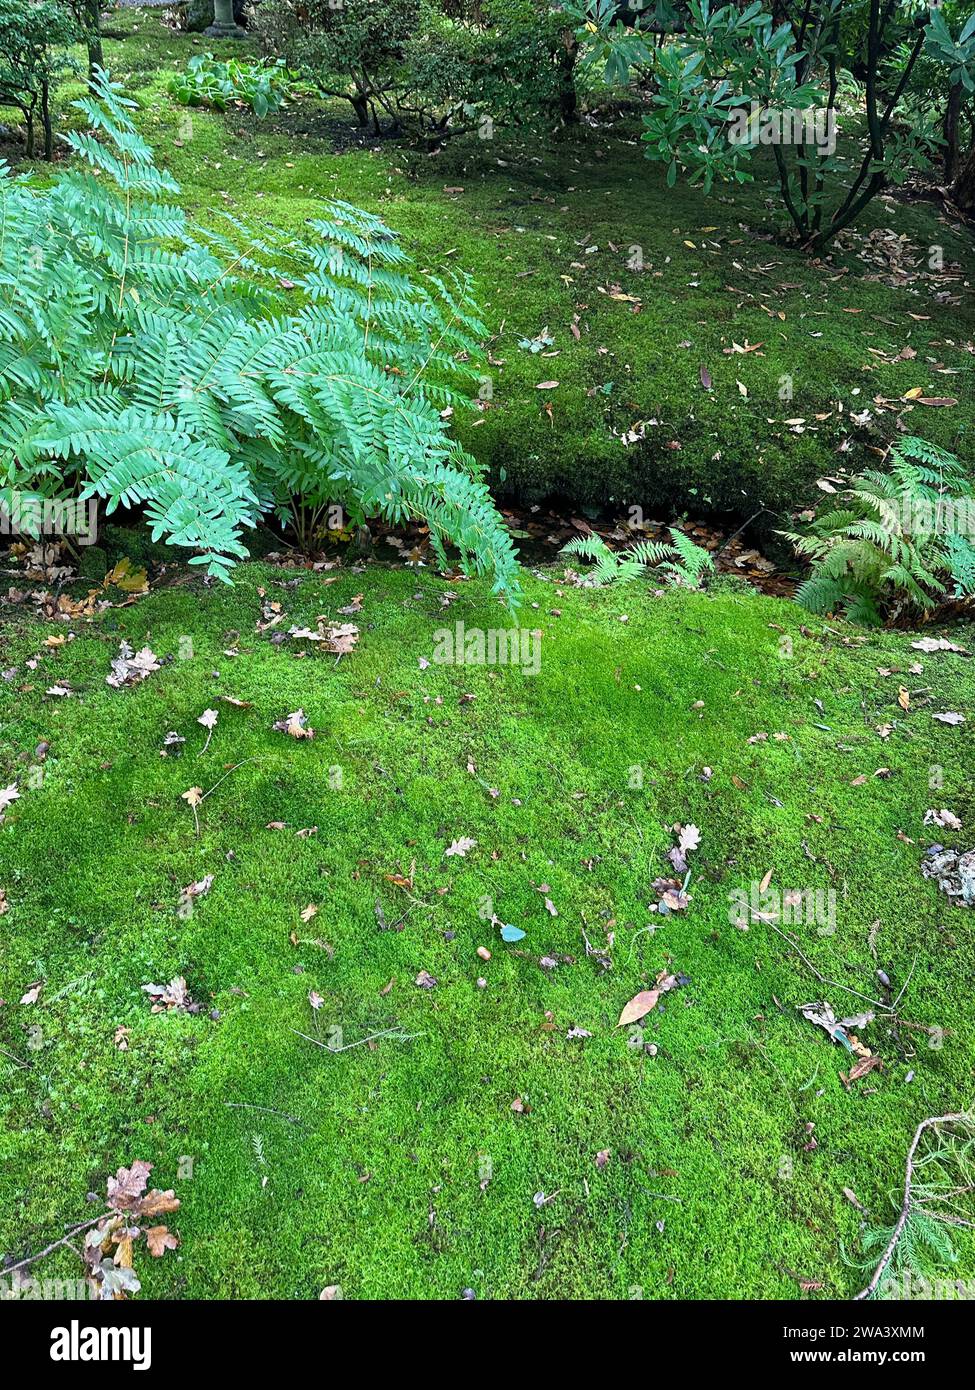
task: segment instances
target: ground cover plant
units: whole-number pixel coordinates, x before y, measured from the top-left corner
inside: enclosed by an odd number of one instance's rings
[[[223,112],[232,101],[249,106],[258,119],[281,108],[290,93],[291,78],[281,58],[272,64],[244,63],[232,61],[220,62],[210,54],[197,54],[189,59],[186,71],[171,79],[170,90],[180,103],[187,106],[210,106]]]
[[[3,1250],[21,1256],[85,1218],[85,1193],[134,1158],[153,1163],[153,1183],[177,1194],[179,1251],[137,1268],[145,1294],[308,1297],[339,1284],[347,1297],[627,1297],[635,1285],[649,1298],[851,1296],[865,1281],[858,1260],[860,1224],[887,1225],[914,1124],[955,1109],[971,1083],[970,926],[919,871],[928,839],[964,846],[964,834],[922,824],[929,805],[972,823],[970,736],[933,715],[973,715],[972,658],[950,650],[918,653],[909,634],[848,638],[789,604],[744,594],[527,584],[543,646],[539,671],[435,663],[435,632],[504,625],[486,590],[407,568],[320,572],[246,565],[231,589],[182,580],[82,627],[34,623],[8,609],[2,712],[8,779],[22,789],[0,828],[3,915]],[[822,984],[767,920],[775,894],[803,885],[837,892],[836,930],[798,927],[797,947],[834,986]],[[872,1009],[843,986],[891,1005],[857,1033],[884,1067],[844,1085],[858,1057],[804,1018],[797,1007],[824,995],[839,1016]],[[686,908],[654,913],[678,825],[699,827]],[[323,614],[359,628],[355,650],[337,662],[300,638],[270,640]],[[161,668],[121,690],[105,683],[122,640],[136,652],[149,645]],[[624,1005],[662,975],[680,981],[640,1023],[617,1027]],[[744,930],[729,920],[729,893],[752,894],[773,873]],[[145,987],[186,982],[157,1012]],[[272,729],[300,709],[313,738]],[[964,1230],[951,1278],[970,1272],[972,1251]],[[268,600],[286,615],[264,635],[256,632]],[[74,1256],[62,1249],[46,1263],[71,1278]],[[899,689],[927,690],[902,709]],[[500,923],[526,934],[506,945]]]
[[[16,107],[1,110],[0,254],[0,1293],[12,1300],[70,1290],[108,1300],[878,1300],[964,1297],[975,1285],[972,1193],[975,633],[972,228],[954,191],[968,156],[967,7],[897,7],[860,52],[855,25],[871,4],[806,6],[821,44],[792,82],[800,11],[777,4],[778,41],[753,6],[656,5],[650,18],[603,3],[554,11],[540,0],[380,6],[409,21],[400,40],[336,13],[274,0],[231,42],[177,30],[165,8],[119,7],[85,24],[50,89],[54,160],[29,159]],[[685,128],[689,47],[709,44],[705,102],[727,64],[744,90],[758,41],[791,95],[826,76],[841,120],[827,203],[796,174],[810,232],[826,226],[882,98],[917,51],[882,133],[898,150],[914,102],[943,134],[818,245],[796,234],[775,149],[738,150],[746,180],[695,179],[683,134],[662,161],[645,154]],[[248,72],[280,55],[296,77],[286,101],[183,104],[186,72]],[[545,69],[524,44],[514,93],[498,95],[499,53],[535,20]]]
[[[435,542],[457,544],[467,564],[493,572],[499,591],[516,589],[512,548],[474,463],[446,433],[438,409],[461,404],[456,383],[473,374],[481,325],[465,278],[413,277],[409,259],[383,222],[339,200],[323,204],[306,244],[263,227],[263,241],[238,248],[221,235],[200,239],[170,198],[180,190],[130,123],[127,100],[100,69],[91,96],[78,102],[96,134],[70,136],[72,148],[102,179],[67,171],[43,192],[10,178],[0,184],[0,209],[5,227],[0,272],[10,300],[0,328],[0,375],[6,399],[0,442],[0,501],[57,505],[68,495],[105,499],[108,511],[144,503],[154,536],[197,551],[189,561],[226,580],[229,565],[246,553],[241,535],[265,512],[335,502],[355,517],[426,513]],[[297,305],[264,285],[304,293]],[[295,281],[284,280],[279,257]]]

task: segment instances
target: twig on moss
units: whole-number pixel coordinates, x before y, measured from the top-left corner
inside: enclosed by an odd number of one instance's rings
[[[891,1011],[886,1004],[841,983],[829,979],[821,974],[817,968],[802,951],[796,943],[765,916],[756,913],[752,910],[754,916],[765,925],[770,926],[800,957],[813,973],[819,982],[830,987],[847,992],[873,1005],[877,1008],[886,1013]]]
[[[870,1297],[875,1292],[894,1253],[910,1214],[912,1203],[912,1189],[915,1155],[923,1134],[929,1129],[947,1123],[970,1122],[971,1117],[964,1113],[953,1113],[945,1115],[927,1118],[918,1125],[907,1156],[905,1173],[904,1196],[900,1214],[895,1224],[889,1241],[868,1284],[855,1296],[854,1301],[861,1301]]]
[[[50,1254],[55,1250],[70,1243],[74,1236],[94,1225],[105,1217],[107,1213],[101,1211],[98,1215],[85,1222],[75,1226],[64,1236],[37,1253],[2,1269],[3,1276],[9,1275],[36,1262]]]
[[[412,1034],[406,1034],[394,1028],[381,1031],[352,1043],[341,1046],[333,1046],[296,1029],[291,1029],[290,1031],[323,1049],[335,1053],[343,1052],[382,1038],[391,1038],[401,1041],[409,1041],[424,1035],[422,1033]]]

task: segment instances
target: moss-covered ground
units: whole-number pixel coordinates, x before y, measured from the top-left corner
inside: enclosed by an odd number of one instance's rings
[[[971,927],[919,873],[929,836],[923,810],[945,805],[972,824],[971,727],[933,721],[934,710],[975,714],[975,676],[966,656],[912,651],[908,635],[860,637],[801,617],[794,606],[731,589],[658,597],[642,586],[594,593],[531,578],[522,622],[542,630],[540,671],[436,664],[434,633],[447,622],[488,629],[508,621],[473,582],[444,610],[445,582],[423,571],[371,568],[324,585],[322,575],[253,563],[229,590],[185,580],[74,630],[75,640],[44,646],[67,629],[6,614],[3,664],[1,781],[22,787],[0,830],[2,922],[0,1249],[17,1255],[59,1236],[118,1165],[147,1158],[160,1185],[178,1189],[180,1251],[138,1272],[155,1296],[310,1297],[337,1283],[348,1297],[629,1297],[782,1297],[850,1295],[861,1276],[842,1262],[840,1241],[855,1251],[860,1220],[845,1187],[882,1223],[917,1120],[967,1103],[972,1095]],[[840,1015],[867,1007],[854,995],[821,983],[768,925],[732,926],[728,896],[771,875],[778,890],[835,889],[836,919],[797,926],[795,940],[822,976],[885,1002],[875,971],[883,968],[902,1003],[860,1032],[885,1064],[845,1090],[851,1056],[796,1011],[824,995]],[[363,594],[358,648],[339,662],[256,633],[261,589],[301,626]],[[676,821],[699,826],[687,911],[664,917],[648,911]],[[648,1016],[643,1037],[615,1025],[623,1004],[665,969],[688,979]],[[108,688],[109,661],[122,637],[168,661],[136,689]],[[153,1013],[143,986],[182,975],[201,1011]],[[270,725],[301,706],[317,736],[297,741]],[[388,1028],[407,1036],[329,1052],[297,1033],[346,1046]],[[212,873],[212,889],[181,914],[181,890]],[[485,915],[494,913],[527,934],[509,947]],[[67,1278],[75,1257],[62,1249],[46,1263]],[[220,712],[208,750],[198,715]],[[195,819],[183,791],[209,791]],[[461,836],[477,842],[464,856],[444,853]],[[908,713],[897,704],[901,684],[915,692]],[[169,730],[187,741],[162,757]],[[17,1002],[43,979],[37,1003]]]
[[[923,655],[908,634],[862,634],[720,581],[709,594],[665,593],[640,583],[605,592],[561,584],[554,568],[526,578],[525,628],[541,630],[539,673],[432,661],[439,628],[496,628],[510,622],[485,585],[441,579],[426,569],[240,567],[231,589],[169,570],[144,598],[91,620],[46,623],[28,601],[0,611],[0,785],[20,790],[0,825],[0,1256],[36,1252],[95,1211],[108,1173],[141,1158],[154,1163],[153,1182],[176,1190],[178,1251],[136,1262],[146,1295],[311,1298],[337,1284],[346,1298],[825,1298],[851,1296],[861,1221],[888,1222],[915,1124],[972,1102],[972,927],[919,869],[933,837],[967,849],[973,818],[974,659],[946,651]],[[559,488],[583,502],[750,509],[794,501],[807,482],[835,464],[851,409],[873,417],[851,431],[853,459],[918,385],[952,407],[914,407],[906,423],[966,454],[973,336],[968,285],[916,278],[898,289],[867,277],[857,240],[829,268],[756,235],[772,229],[767,183],[713,199],[668,189],[635,145],[591,128],[565,141],[459,145],[431,158],[398,145],[335,149],[337,114],[302,107],[261,126],[241,116],[176,109],[165,92],[168,73],[200,46],[140,12],[113,13],[105,51],[115,72],[142,105],[140,120],[203,219],[223,211],[298,229],[318,197],[336,195],[382,211],[423,265],[448,261],[473,272],[492,332],[492,407],[465,439],[520,490]],[[770,923],[730,921],[732,896],[769,878],[780,895],[835,892],[835,925],[807,919],[793,929],[803,960]],[[949,264],[964,253],[957,231],[930,207],[879,204],[862,230],[890,225],[917,253],[943,243]],[[840,1017],[880,1001],[860,1036],[883,1064],[846,1088],[851,1056],[798,1008],[825,997]],[[652,911],[676,824],[696,824],[688,905],[671,916]],[[327,616],[357,623],[359,644],[336,659],[273,635]],[[164,662],[143,684],[115,691],[104,683],[121,639]],[[641,1032],[615,1026],[623,1005],[665,971],[678,977]],[[183,976],[198,1011],[154,1011],[143,986]],[[966,827],[961,833],[923,826],[925,809],[949,807]],[[271,724],[301,707],[314,739],[293,739]],[[287,618],[264,634],[257,630],[264,592]],[[64,1247],[44,1262],[50,1277],[77,1273]],[[954,1275],[975,1276],[975,1252],[962,1236]],[[556,358],[518,346],[548,326]],[[647,424],[628,451],[612,433]],[[953,640],[975,652],[975,630],[959,627]],[[629,270],[628,250],[643,247],[644,271]],[[214,877],[186,910],[186,887]],[[526,933],[505,945],[495,922]],[[794,398],[779,400],[780,377],[791,375]]]

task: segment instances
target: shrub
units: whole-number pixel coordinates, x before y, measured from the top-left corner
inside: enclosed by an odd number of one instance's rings
[[[927,168],[939,138],[934,123],[916,108],[906,113],[901,103],[931,26],[918,5],[868,0],[845,6],[843,0],[809,0],[794,9],[757,0],[743,6],[725,4],[712,8],[709,0],[689,0],[682,38],[654,47],[641,34],[618,26],[616,0],[567,0],[569,11],[584,25],[580,35],[606,62],[607,78],[624,82],[632,70],[653,89],[653,110],[643,118],[646,157],[667,166],[668,183],[675,184],[681,171],[709,192],[715,181],[750,182],[752,155],[760,143],[771,142],[778,176],[780,200],[800,242],[820,251],[885,189],[905,182],[913,170]],[[866,109],[865,129],[851,164],[837,157],[828,119],[835,105],[839,69],[855,61],[848,45],[869,30],[861,55]],[[902,39],[907,45],[904,62],[894,81],[889,83],[883,69],[884,56]],[[787,133],[779,125],[784,112],[800,117]],[[856,11],[849,29],[843,24],[844,10]]]
[[[269,64],[240,62],[235,60],[221,61],[209,53],[190,57],[186,71],[171,78],[169,89],[180,104],[187,106],[209,105],[223,112],[233,100],[249,106],[260,119],[279,109],[290,95],[292,75],[281,58]]]
[[[143,505],[154,537],[199,552],[190,560],[222,579],[245,552],[240,533],[268,512],[286,519],[295,498],[310,505],[341,504],[352,518],[424,516],[441,559],[449,541],[469,568],[494,572],[496,590],[512,596],[518,586],[512,544],[475,464],[448,434],[440,409],[460,403],[460,390],[475,372],[476,340],[483,332],[465,281],[416,276],[394,233],[376,218],[342,203],[329,204],[310,226],[314,241],[302,245],[268,229],[241,254],[224,237],[195,230],[166,197],[179,191],[130,122],[131,103],[99,72],[96,96],[77,103],[96,131],[71,135],[74,151],[98,173],[67,170],[43,191],[0,177],[0,285],[0,502],[12,505],[11,492],[37,497],[98,496],[108,507]]]
[[[448,18],[437,5],[425,4],[420,26],[406,46],[396,108],[401,118],[424,133],[447,135],[474,129],[489,139],[497,126],[540,126],[550,128],[575,117],[576,97],[572,73],[577,45],[564,19],[544,0],[485,0],[472,17]]]
[[[265,50],[281,56],[291,68],[297,69],[310,78],[322,94],[349,100],[360,126],[379,130],[379,110],[397,122],[392,96],[404,47],[418,25],[421,0],[347,0],[339,7],[326,0],[265,0],[257,12],[255,30]]]
[[[339,8],[325,0],[265,0],[257,14],[257,31],[265,48],[312,78],[321,94],[349,100],[362,127],[370,125],[378,133],[383,114],[389,119],[389,128],[439,137],[475,128],[484,133],[485,124],[553,124],[575,117],[575,92],[572,74],[578,45],[565,19],[545,0],[484,0],[483,4],[446,5],[428,0],[347,0]]]
[[[971,480],[954,456],[917,437],[906,437],[891,448],[892,471],[865,470],[802,534],[783,532],[799,554],[812,562],[813,574],[797,589],[797,600],[816,614],[844,609],[849,619],[874,626],[911,608],[929,612],[945,596],[963,597],[975,594],[975,498]]]
[[[40,119],[43,131],[45,159],[52,160],[54,135],[50,106],[50,87],[56,77],[72,66],[67,48],[79,40],[81,33],[70,10],[56,0],[0,0],[0,105],[13,105],[23,113],[26,130],[26,152],[29,159],[34,157],[36,121]]]

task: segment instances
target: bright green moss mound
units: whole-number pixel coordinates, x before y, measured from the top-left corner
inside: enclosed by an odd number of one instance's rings
[[[59,649],[41,646],[55,628],[6,620],[1,665],[20,668],[0,689],[0,787],[16,778],[25,789],[0,828],[0,880],[10,907],[0,920],[0,1253],[39,1249],[93,1209],[84,1200],[117,1166],[142,1157],[181,1198],[178,1254],[137,1262],[147,1295],[312,1298],[328,1283],[351,1297],[625,1298],[800,1297],[799,1279],[822,1281],[822,1296],[849,1296],[863,1281],[838,1252],[856,1248],[859,1218],[844,1188],[885,1222],[915,1123],[972,1100],[972,921],[919,876],[925,807],[947,805],[972,826],[973,664],[948,652],[925,658],[922,676],[877,674],[918,659],[906,636],[859,636],[805,619],[792,606],[732,591],[656,598],[641,584],[598,595],[530,579],[523,623],[543,629],[541,671],[420,665],[444,621],[490,629],[507,620],[476,583],[443,610],[444,584],[423,571],[369,570],[324,586],[319,575],[250,564],[229,591],[188,579],[101,619]],[[801,946],[826,977],[873,995],[879,963],[899,989],[915,969],[899,1013],[911,1023],[948,1030],[939,1049],[924,1032],[878,1022],[863,1032],[885,1063],[848,1093],[839,1079],[850,1058],[795,1011],[825,993],[839,1014],[859,1008],[856,998],[820,984],[769,928],[731,926],[728,895],[772,871],[780,888],[836,888],[836,934],[799,926]],[[301,626],[363,594],[358,650],[340,662],[256,635],[260,586]],[[646,912],[676,820],[701,827],[688,912],[662,920]],[[615,1026],[622,1004],[665,968],[690,977],[647,1020],[651,1057]],[[121,638],[170,659],[139,688],[111,691],[104,679]],[[142,985],[184,975],[201,1012],[152,1014]],[[347,1044],[389,1027],[417,1037],[329,1053],[295,1035],[335,1029]],[[311,742],[271,731],[271,723],[301,706],[318,732]],[[477,914],[485,900],[528,935],[512,948]],[[180,889],[212,873],[215,882],[187,919],[178,914]],[[225,778],[200,806],[200,836],[181,792]],[[596,947],[614,933],[611,971],[586,956],[583,927]],[[895,703],[900,683],[929,690],[906,716]],[[412,900],[385,875],[411,874],[418,906],[393,930]],[[50,743],[40,787],[27,789],[39,741]],[[208,707],[220,712],[208,752],[197,718]],[[969,724],[950,729],[930,718],[944,708],[967,713]],[[180,758],[159,756],[168,730],[186,737]],[[68,1278],[76,1263],[62,1250],[44,1270]],[[464,858],[443,853],[461,835],[478,842]],[[972,1247],[963,1245],[957,1277],[972,1277]],[[76,691],[70,699],[43,696],[59,680]],[[414,985],[421,970],[438,979],[432,991]],[[42,978],[40,1002],[17,1003]]]

